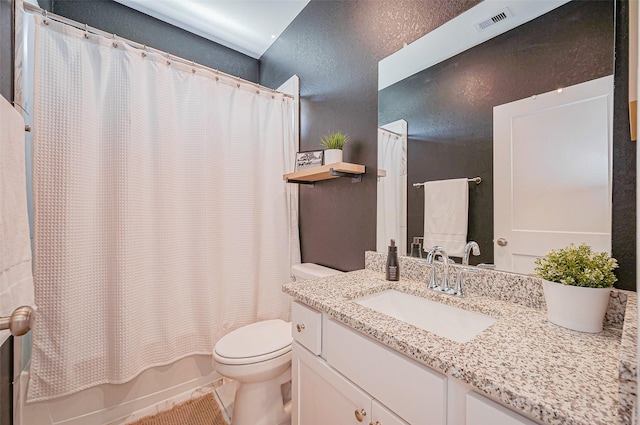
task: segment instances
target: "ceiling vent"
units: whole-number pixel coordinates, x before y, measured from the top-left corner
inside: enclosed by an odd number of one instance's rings
[[[514,16],[508,7],[498,11],[495,15],[480,22],[474,24],[474,28],[479,32],[483,31],[488,28],[500,22],[508,19]]]

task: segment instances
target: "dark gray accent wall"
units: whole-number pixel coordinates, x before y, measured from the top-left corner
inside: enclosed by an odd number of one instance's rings
[[[415,1],[411,0],[351,1],[330,2],[312,0],[261,58],[260,84],[276,88],[293,74],[300,76],[301,104],[301,150],[321,150],[319,142],[322,135],[328,132],[340,130],[350,135],[352,140],[344,149],[344,161],[365,164],[367,172],[360,183],[352,183],[347,177],[318,183],[312,188],[300,185],[300,235],[303,262],[311,262],[346,271],[364,268],[364,250],[376,250],[376,183],[377,151],[377,67],[380,60],[475,5],[479,0],[435,0]]]
[[[0,425],[12,425],[13,409],[13,391],[12,386],[13,378],[13,337],[10,337],[0,348]]]
[[[13,101],[13,57],[12,53],[13,49],[13,0],[0,0],[0,94],[9,101]],[[12,386],[13,364],[13,339],[12,337],[0,346],[0,425],[12,425],[12,420],[13,395]]]
[[[111,0],[51,0],[52,12],[76,21],[131,40],[192,61],[253,82],[257,82],[259,74],[259,61],[253,58],[149,16]]]
[[[613,199],[612,236],[612,256],[619,260],[620,268],[616,271],[616,275],[619,280],[614,286],[622,289],[637,290],[637,274],[636,263],[637,259],[636,244],[637,233],[636,228],[637,205],[636,198],[636,186],[637,182],[636,157],[637,143],[630,140],[630,126],[628,102],[629,54],[629,6],[628,1],[616,1],[616,23],[614,93]]]
[[[615,66],[612,255],[619,260],[620,267],[616,272],[619,281],[616,286],[626,289],[635,289],[635,143],[630,142],[628,112],[628,21],[627,2],[617,2],[617,31],[614,31],[614,1],[573,1],[549,13],[380,91],[379,124],[405,118],[409,125],[408,172],[409,182],[416,182],[479,175],[484,180],[480,186],[470,185],[469,239],[478,241],[482,249],[482,256],[471,259],[476,262],[493,263],[493,172],[492,157],[493,127],[492,119],[494,106],[612,74],[614,70],[614,41],[617,45]],[[408,237],[423,235],[423,194],[416,190],[408,190]]]
[[[0,94],[8,100],[13,101],[13,57],[12,53],[13,49],[13,0],[0,0]]]
[[[13,337],[10,337],[0,348],[0,425],[12,425],[13,411],[13,389],[12,385],[13,381]]]
[[[300,186],[300,232],[303,261],[313,262],[343,270],[351,270],[363,267],[362,251],[375,249],[376,188],[375,183],[377,125],[412,116],[410,111],[425,110],[425,104],[411,100],[418,86],[433,88],[439,96],[431,99],[431,121],[425,130],[425,120],[409,121],[409,157],[420,157],[424,168],[435,167],[444,172],[438,176],[412,174],[410,163],[409,182],[456,177],[469,173],[483,176],[483,184],[471,187],[470,209],[483,212],[470,215],[470,235],[484,246],[493,246],[492,139],[492,106],[613,73],[612,45],[617,44],[614,138],[614,178],[613,255],[620,260],[618,288],[635,289],[635,143],[629,143],[626,94],[627,2],[618,1],[617,34],[613,30],[613,1],[575,1],[514,31],[491,41],[493,47],[476,49],[437,66],[429,74],[410,77],[413,85],[396,84],[380,93],[380,120],[373,120],[378,61],[476,4],[477,2],[424,1],[311,2],[261,58],[260,83],[275,88],[294,73],[301,77],[301,150],[320,149],[319,140],[325,132],[339,130],[349,133],[354,140],[344,151],[346,161],[366,164],[368,171],[360,184],[352,184],[348,178],[320,183],[313,188]],[[468,76],[473,86],[467,102],[443,114],[438,102],[457,95],[435,79],[437,71],[441,76],[450,73]],[[421,234],[421,206],[415,208],[417,192],[410,192],[410,237]],[[398,90],[400,103],[387,102],[387,90]],[[477,78],[485,74],[494,75],[491,86]],[[494,93],[493,86],[507,85],[506,91]],[[492,254],[483,254],[478,261],[493,261]],[[482,108],[491,102],[491,109]]]

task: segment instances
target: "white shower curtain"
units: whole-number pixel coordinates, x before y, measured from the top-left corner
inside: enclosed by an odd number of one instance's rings
[[[291,170],[295,155],[292,119],[292,99],[240,82],[229,84],[228,79],[202,69],[196,69],[132,47],[36,16],[35,113],[34,121],[35,287],[36,314],[28,400],[45,400],[73,393],[98,384],[126,382],[149,367],[167,364],[192,354],[210,354],[215,341],[232,329],[257,320],[288,317],[288,298],[281,291],[281,284],[290,281],[290,265],[299,261],[295,190],[283,182],[282,174]]]
[[[407,230],[406,225],[407,155],[405,138],[380,128],[378,128],[378,168],[385,171],[385,176],[378,179],[377,190],[377,241],[376,245],[379,252],[385,252],[390,240],[394,239],[401,255],[406,254],[406,248],[407,244],[406,235]]]

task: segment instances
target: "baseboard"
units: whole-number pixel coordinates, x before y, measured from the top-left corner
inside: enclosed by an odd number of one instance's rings
[[[125,425],[146,416],[168,409],[179,403],[213,391],[222,381],[221,376],[212,369],[210,356],[197,356],[177,361],[171,365],[147,370],[128,383],[119,385],[102,385],[85,390],[71,396],[44,402],[24,403],[29,373],[24,371],[20,377],[20,393],[13,425]]]

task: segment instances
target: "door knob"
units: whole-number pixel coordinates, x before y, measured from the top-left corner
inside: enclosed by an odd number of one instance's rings
[[[13,336],[21,336],[27,333],[32,328],[33,322],[33,317],[34,309],[28,306],[21,306],[14,311],[11,316],[4,317],[0,317],[0,330],[9,330]]]
[[[504,238],[499,238],[497,241],[497,243],[498,245],[503,247],[507,245],[508,243],[508,241]]]
[[[363,409],[359,409],[361,410],[355,410],[355,416],[358,422],[362,422],[363,421],[365,416],[366,416],[366,411]]]

